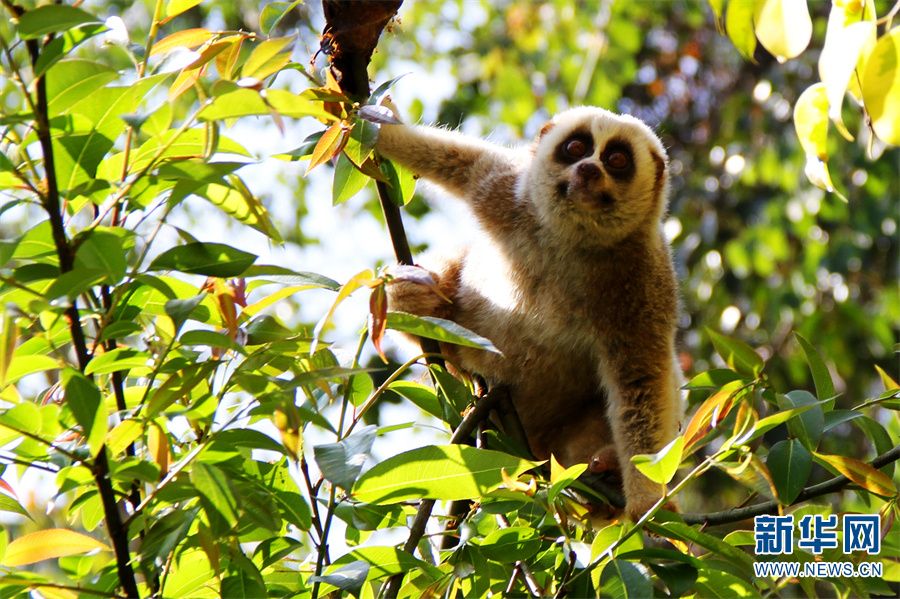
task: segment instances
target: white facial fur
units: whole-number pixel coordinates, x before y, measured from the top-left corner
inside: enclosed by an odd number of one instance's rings
[[[648,126],[638,119],[627,115],[619,115],[596,107],[577,107],[559,114],[543,129],[535,144],[534,155],[526,175],[520,179],[519,197],[528,198],[535,206],[541,222],[555,231],[568,232],[567,238],[580,246],[610,246],[638,230],[655,231],[666,209],[667,183],[666,153],[659,139]],[[571,139],[579,139],[585,147],[585,155],[578,157],[569,156],[564,149]],[[610,155],[626,154],[627,161],[620,155],[610,161]]]

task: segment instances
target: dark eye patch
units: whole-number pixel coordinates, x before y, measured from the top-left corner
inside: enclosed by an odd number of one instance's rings
[[[570,135],[556,147],[554,154],[555,160],[563,164],[573,164],[590,155],[593,153],[593,139],[589,132],[577,130]]]
[[[600,159],[605,168],[605,171],[613,178],[619,181],[627,181],[633,178],[635,173],[634,154],[630,143],[620,138],[614,138],[608,142],[600,156]]]

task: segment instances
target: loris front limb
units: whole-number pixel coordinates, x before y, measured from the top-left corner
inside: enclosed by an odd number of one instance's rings
[[[626,513],[636,521],[658,501],[665,488],[642,475],[630,461],[634,455],[656,453],[677,436],[680,416],[679,378],[672,355],[671,342],[657,340],[663,347],[654,347],[654,341],[649,339],[631,339],[631,343],[645,343],[643,351],[633,353],[626,358],[619,356],[609,356],[601,368],[609,396],[608,412],[623,482],[623,488],[626,499]]]
[[[521,169],[520,161],[514,151],[477,139],[470,138],[453,131],[423,126],[400,125],[381,125],[376,148],[383,155],[410,170],[415,174],[437,184],[465,201],[488,232],[496,232],[500,237],[534,232],[535,225],[529,205],[516,197],[516,182]]]

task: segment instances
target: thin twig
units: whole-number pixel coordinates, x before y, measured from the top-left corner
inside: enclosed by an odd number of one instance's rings
[[[480,422],[486,418],[499,401],[499,394],[492,391],[478,400],[473,407],[465,416],[451,438],[450,443],[459,443],[470,437],[472,433]],[[424,499],[421,503],[410,529],[410,534],[402,549],[408,553],[413,554],[419,542],[424,534],[427,523],[436,502],[431,499]],[[385,587],[384,596],[390,599],[396,598],[404,573],[399,573],[390,578]]]
[[[785,505],[773,500],[741,508],[703,514],[683,514],[682,518],[686,524],[704,524],[712,526],[736,522],[755,516],[777,512],[779,506],[784,507],[793,506],[811,499],[837,491],[852,483],[847,477],[840,475],[829,480],[803,489],[792,503]],[[870,465],[877,469],[900,459],[900,444],[873,459]]]

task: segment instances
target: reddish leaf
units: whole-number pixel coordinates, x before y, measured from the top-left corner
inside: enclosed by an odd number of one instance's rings
[[[373,287],[369,302],[370,317],[370,336],[373,344],[378,354],[386,364],[388,361],[381,346],[381,343],[386,329],[387,319],[387,298],[383,279],[380,283]]]
[[[831,466],[859,486],[875,494],[886,497],[891,497],[897,494],[897,490],[893,482],[887,475],[864,462],[845,456],[822,454],[814,451],[815,457]]]

